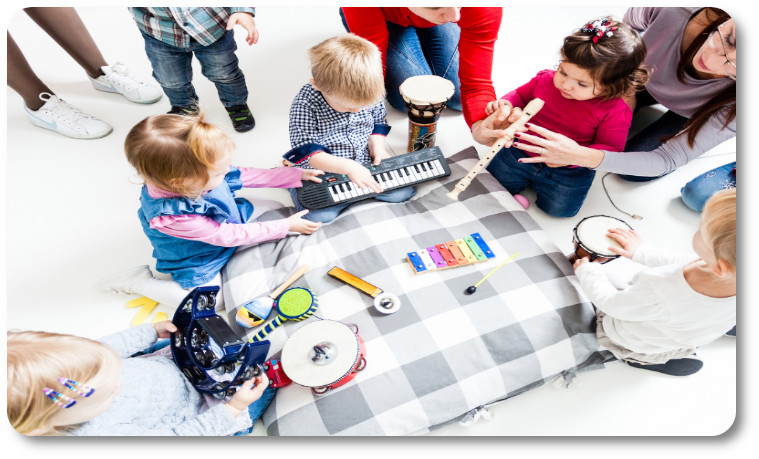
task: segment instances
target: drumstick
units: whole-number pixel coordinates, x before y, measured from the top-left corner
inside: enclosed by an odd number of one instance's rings
[[[457,183],[452,191],[446,194],[451,200],[457,200],[459,194],[465,190],[480,171],[488,165],[499,151],[507,144],[510,146],[512,142],[517,129],[523,127],[525,123],[543,107],[544,101],[538,98],[529,102],[523,110],[522,114],[519,119],[513,122],[506,130],[506,135],[495,142],[490,149],[469,172],[468,174]]]

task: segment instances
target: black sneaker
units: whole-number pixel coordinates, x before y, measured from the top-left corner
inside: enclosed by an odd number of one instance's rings
[[[166,114],[174,114],[193,117],[199,115],[199,107],[196,105],[187,107],[175,106],[171,106],[171,110]]]
[[[246,132],[252,130],[255,125],[255,120],[247,104],[228,107],[226,109],[228,114],[232,122],[235,131],[240,132]]]
[[[653,371],[673,376],[687,376],[697,373],[703,366],[703,361],[702,361],[694,355],[691,357],[670,360],[663,364],[651,364],[645,365],[634,362],[626,361],[624,362],[631,367]]]
[[[736,327],[735,325],[732,329],[725,333],[725,335],[733,337],[736,337]]]

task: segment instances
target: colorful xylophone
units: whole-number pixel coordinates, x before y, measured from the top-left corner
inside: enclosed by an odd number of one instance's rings
[[[491,249],[484,241],[479,233],[474,233],[466,237],[428,247],[415,252],[407,252],[407,260],[416,274],[472,264],[487,260],[495,257]]]

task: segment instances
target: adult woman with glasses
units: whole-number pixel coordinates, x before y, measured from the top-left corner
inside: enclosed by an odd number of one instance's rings
[[[653,71],[645,90],[629,97],[629,103],[636,110],[643,106],[659,103],[668,109],[664,115],[628,141],[624,152],[619,153],[583,148],[564,136],[536,127],[521,137],[537,146],[525,146],[525,150],[541,154],[537,157],[525,158],[524,162],[544,162],[564,165],[571,164],[623,174],[623,178],[634,181],[647,181],[664,175],[736,135],[736,25],[726,12],[715,8],[669,8],[638,7],[627,9],[624,21],[641,33],[648,49],[646,63]],[[701,175],[682,189],[683,201],[691,208],[700,211],[705,201],[717,190],[735,186],[735,162]]]

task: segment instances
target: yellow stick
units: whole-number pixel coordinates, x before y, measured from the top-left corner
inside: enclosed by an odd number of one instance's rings
[[[486,276],[476,283],[474,286],[477,287],[489,277],[497,270],[507,263],[512,260],[517,256],[519,255],[519,252],[517,252],[511,256],[489,272]]]

